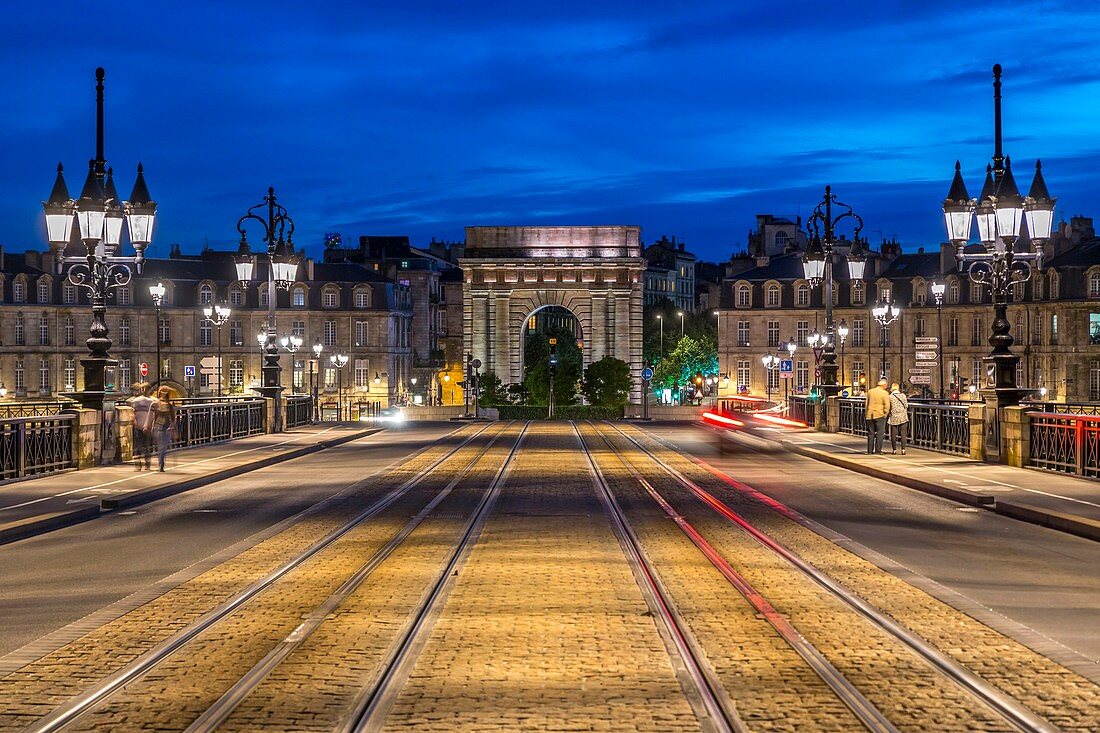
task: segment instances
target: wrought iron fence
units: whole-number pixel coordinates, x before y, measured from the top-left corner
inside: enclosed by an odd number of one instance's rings
[[[862,436],[867,435],[867,429],[865,417],[865,400],[858,398],[839,398],[839,421],[838,432]]]
[[[261,399],[182,404],[176,408],[173,436],[169,446],[173,449],[225,441],[265,433],[265,401]]]
[[[1029,412],[1030,436],[1029,466],[1094,478],[1100,476],[1100,416],[1049,412]]]
[[[810,427],[815,426],[815,412],[817,408],[817,400],[808,396],[798,396],[792,395],[788,397],[788,418],[801,422]]]
[[[964,455],[970,455],[970,436],[969,405],[947,404],[917,403],[909,402],[909,441],[912,445],[935,451]]]
[[[76,416],[71,413],[45,416],[21,417],[0,420],[0,481],[46,474],[75,467],[73,452],[73,431],[76,424]]]
[[[1053,413],[1083,415],[1100,416],[1100,403],[1090,402],[1059,403],[1057,402],[1029,402],[1023,404],[1026,406],[1035,408],[1044,413]]]
[[[286,428],[295,428],[312,423],[312,398],[307,395],[290,395],[286,397],[285,406],[285,416],[284,423]]]
[[[71,407],[73,403],[65,401],[31,402],[15,402],[0,404],[0,419],[57,415],[64,410]]]

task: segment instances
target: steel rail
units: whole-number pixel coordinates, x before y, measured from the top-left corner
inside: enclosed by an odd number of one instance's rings
[[[675,608],[668,592],[642,548],[639,540],[595,460],[576,423],[570,422],[582,447],[600,500],[612,524],[612,528],[625,554],[648,605],[660,619],[698,696],[698,702],[689,699],[702,726],[724,733],[742,733],[749,730],[722,693],[723,688],[715,673],[706,662],[700,646]]]
[[[714,510],[747,533],[751,537],[908,648],[949,679],[986,704],[1015,729],[1027,733],[1057,733],[1060,729],[1022,705],[965,667],[846,588],[826,573],[813,566],[781,543],[757,528],[722,502],[615,425],[607,424],[648,456],[666,472]],[[730,478],[736,485],[745,486]]]
[[[476,543],[506,480],[529,427],[527,422],[505,460],[495,474],[486,491],[472,513],[460,538],[429,592],[410,616],[411,622],[396,644],[391,647],[384,663],[384,671],[375,685],[362,690],[351,707],[351,712],[336,729],[348,733],[380,729],[378,718],[385,715],[394,702],[418,657],[453,586],[455,577]]]
[[[215,730],[236,708],[280,664],[304,643],[343,603],[409,536],[438,506],[489,452],[514,422],[511,422],[495,435],[485,447],[457,472],[454,478],[400,530],[305,618],[295,629],[205,711],[186,729],[184,733],[202,733]]]
[[[752,583],[734,568],[719,551],[714,548],[690,522],[676,511],[671,505],[641,474],[627,459],[623,452],[612,443],[604,432],[596,428],[597,433],[649,495],[676,524],[716,569],[778,633],[851,710],[867,729],[876,733],[897,733],[897,729],[879,709],[870,701],[814,646],[809,642],[787,618],[776,609]]]
[[[488,429],[487,424],[384,496],[380,498],[343,525],[331,531],[308,548],[259,579],[136,659],[89,690],[76,696],[41,719],[23,729],[25,733],[52,733],[70,724],[126,685],[148,672],[213,625],[230,614],[353,529],[357,525],[379,513],[425,479],[436,469],[473,441]],[[375,476],[369,476],[352,484],[344,491],[368,484]]]

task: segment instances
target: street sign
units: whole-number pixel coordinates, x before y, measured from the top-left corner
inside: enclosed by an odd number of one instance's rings
[[[195,377],[196,373],[196,367],[193,365],[184,365],[184,374],[185,378],[191,378]]]
[[[815,374],[815,378],[819,378],[821,375],[821,368],[819,367],[815,367],[814,374]]]
[[[914,341],[917,344],[938,344],[938,337],[915,337]]]
[[[908,370],[910,375],[931,376],[931,370],[924,368],[915,367]]]
[[[146,362],[141,362],[139,365],[139,369],[140,373],[143,377],[148,375],[149,367]]]
[[[929,385],[932,383],[931,374],[911,374],[909,378],[910,383],[914,384],[918,384]]]
[[[642,379],[648,380],[652,379],[653,373],[653,368],[646,366],[642,371]]]
[[[218,364],[218,360],[216,356],[205,356],[200,361],[200,369],[203,374],[214,374],[217,370]]]
[[[780,359],[780,378],[792,378],[794,375],[793,359]]]
[[[918,361],[935,361],[938,356],[938,351],[915,351],[915,359]]]
[[[919,361],[915,362],[915,367],[920,367],[933,368],[938,365],[938,361]]]

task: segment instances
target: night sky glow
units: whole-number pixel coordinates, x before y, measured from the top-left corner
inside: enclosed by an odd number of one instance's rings
[[[1005,148],[1025,189],[1038,156],[1060,215],[1099,215],[1100,5],[1080,2],[662,2],[566,0],[555,2],[296,2],[59,3],[19,3],[5,9],[4,78],[0,241],[10,252],[45,246],[41,201],[48,195],[58,160],[65,162],[70,191],[77,194],[94,148],[94,68],[106,67],[106,153],[125,196],[141,159],[160,212],[152,253],[163,257],[172,241],[188,250],[235,245],[234,221],[272,185],[297,221],[298,243],[316,252],[324,234],[408,234],[416,242],[463,239],[463,226],[505,224],[640,224],[646,241],[674,234],[704,258],[723,259],[744,246],[755,213],[807,214],[827,183],[863,216],[871,240],[896,235],[908,250],[943,239],[939,207],[959,157],[973,196],[992,150],[991,66],[1004,65]]]

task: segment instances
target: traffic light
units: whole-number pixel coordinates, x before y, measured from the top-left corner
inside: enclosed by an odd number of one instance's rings
[[[549,340],[549,366],[550,374],[554,375],[556,371],[556,366],[558,362],[556,349],[557,345],[557,338],[551,337]]]
[[[967,393],[969,380],[968,378],[960,376],[958,382],[958,392],[960,396]]]

